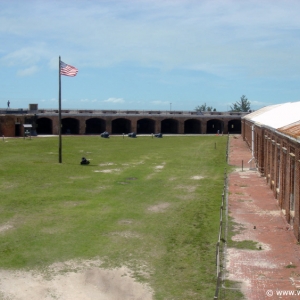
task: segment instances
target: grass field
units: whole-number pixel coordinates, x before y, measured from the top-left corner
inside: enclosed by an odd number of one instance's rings
[[[167,299],[213,299],[216,283],[215,248],[218,234],[219,216],[224,170],[227,166],[225,157],[227,137],[215,136],[198,136],[166,137],[159,139],[148,137],[140,137],[133,139],[112,136],[108,139],[103,139],[97,136],[85,136],[75,137],[63,136],[63,164],[58,164],[58,137],[24,139],[6,139],[0,143],[0,228],[8,228],[0,233],[0,268],[5,269],[42,268],[54,262],[80,258],[85,259],[100,258],[106,267],[127,266],[134,271],[135,277],[140,281],[149,283],[155,292],[154,298],[158,300]],[[80,165],[82,155],[89,159],[91,164],[87,166]]]

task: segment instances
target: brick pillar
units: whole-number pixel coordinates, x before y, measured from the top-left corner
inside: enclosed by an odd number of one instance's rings
[[[300,215],[299,217],[300,203],[300,198],[299,200],[300,194],[300,159],[300,150],[298,149],[296,149],[296,162],[295,166],[296,170],[295,175],[295,191],[296,191],[294,196],[295,206],[295,212],[294,223],[293,227],[294,233],[298,241],[300,240],[300,235],[299,228],[300,222],[299,224]]]
[[[275,147],[274,140],[271,140],[270,145],[270,153],[269,151],[270,157],[270,180],[269,185],[272,191],[273,190],[274,192],[275,178],[275,163],[276,163],[274,159],[275,157]]]
[[[280,173],[280,177],[281,175],[280,182],[280,186],[279,201],[280,207],[283,209],[285,209],[285,201],[286,177],[287,159],[287,153],[282,148],[281,153],[282,160],[281,158]]]
[[[59,119],[58,117],[54,117],[53,119],[52,117],[52,134],[57,135],[59,134]]]
[[[274,188],[274,194],[277,200],[278,198],[278,190],[280,189],[280,185],[279,187],[278,184],[280,176],[280,169],[281,153],[280,144],[278,143],[276,143],[275,150],[275,170],[274,183],[275,181]]]
[[[269,158],[268,154],[269,148],[268,138],[264,136],[263,139],[264,137],[264,173],[266,177],[268,183],[269,167]]]
[[[289,154],[289,150],[288,148],[287,158],[286,175],[286,182],[285,197],[284,195],[285,200],[286,218],[286,219],[289,224],[291,220],[290,211],[290,202],[291,186],[290,182],[291,174],[291,158]]]
[[[155,133],[160,133],[161,131],[161,120],[159,119],[155,121]]]
[[[176,133],[180,134],[184,134],[184,121],[178,121],[178,132]]]
[[[230,131],[228,128],[228,121],[226,120],[224,121],[223,122],[223,134],[228,134],[228,129]]]
[[[201,134],[206,134],[207,128],[207,120],[203,120],[201,123]]]
[[[110,118],[106,120],[105,123],[105,131],[106,131],[111,134],[112,130],[112,122],[111,118]]]
[[[260,130],[260,134],[257,140],[258,140],[258,150],[257,148],[258,156],[258,164],[260,173],[265,176],[264,163],[265,158],[264,155],[264,136]]]
[[[130,132],[135,132],[136,134],[137,130],[137,123],[136,119],[134,119],[130,121]]]
[[[85,119],[80,119],[79,122],[79,133],[80,135],[84,135],[86,132],[86,119],[84,118]]]

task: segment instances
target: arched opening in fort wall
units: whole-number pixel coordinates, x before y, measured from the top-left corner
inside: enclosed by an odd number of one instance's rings
[[[36,128],[37,134],[47,134],[51,135],[53,133],[52,130],[52,120],[48,118],[44,117],[36,120],[36,124],[37,126]]]
[[[161,123],[161,132],[165,134],[177,134],[178,132],[178,121],[173,119],[164,119]]]
[[[207,134],[211,134],[222,133],[223,131],[224,126],[223,121],[216,119],[212,119],[207,122]]]
[[[201,134],[201,121],[194,119],[189,119],[184,122],[184,133],[187,134]]]
[[[62,134],[79,134],[79,120],[78,120],[74,118],[63,118],[62,121]]]
[[[230,120],[228,123],[228,132],[231,134],[240,134],[241,132],[241,120]]]
[[[88,134],[99,134],[105,131],[106,129],[106,124],[105,120],[104,120],[100,118],[91,118],[87,120],[86,119],[86,124],[85,133]]]
[[[126,134],[130,132],[131,132],[131,121],[127,119],[123,118],[117,118],[112,121],[112,134],[121,134],[125,133]]]
[[[137,133],[140,134],[148,134],[155,133],[155,121],[151,119],[145,118],[137,121]]]

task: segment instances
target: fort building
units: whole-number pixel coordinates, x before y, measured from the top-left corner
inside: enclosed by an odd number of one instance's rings
[[[285,217],[299,242],[300,240],[300,113],[300,102],[289,102],[265,107],[261,109],[242,117],[242,135],[252,152],[252,162],[260,173],[266,180],[266,184],[269,186],[277,200],[282,213]]]
[[[82,135],[91,134],[96,135],[106,131],[112,134],[126,134],[130,132],[135,132],[138,134],[150,134],[154,133],[173,134],[214,134],[241,133],[241,117],[247,113],[235,112],[207,112],[185,111],[124,110],[123,110],[61,110],[61,114],[62,134]],[[52,109],[39,109],[37,104],[30,104],[28,109],[0,109],[0,136],[13,137],[23,136],[24,132],[24,124],[32,124],[32,135],[55,135],[59,134],[59,114],[58,110]]]

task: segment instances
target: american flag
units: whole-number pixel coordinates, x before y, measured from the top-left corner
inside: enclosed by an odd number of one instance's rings
[[[60,62],[60,74],[63,75],[67,76],[71,76],[73,77],[77,75],[78,71],[78,69],[61,61]]]

